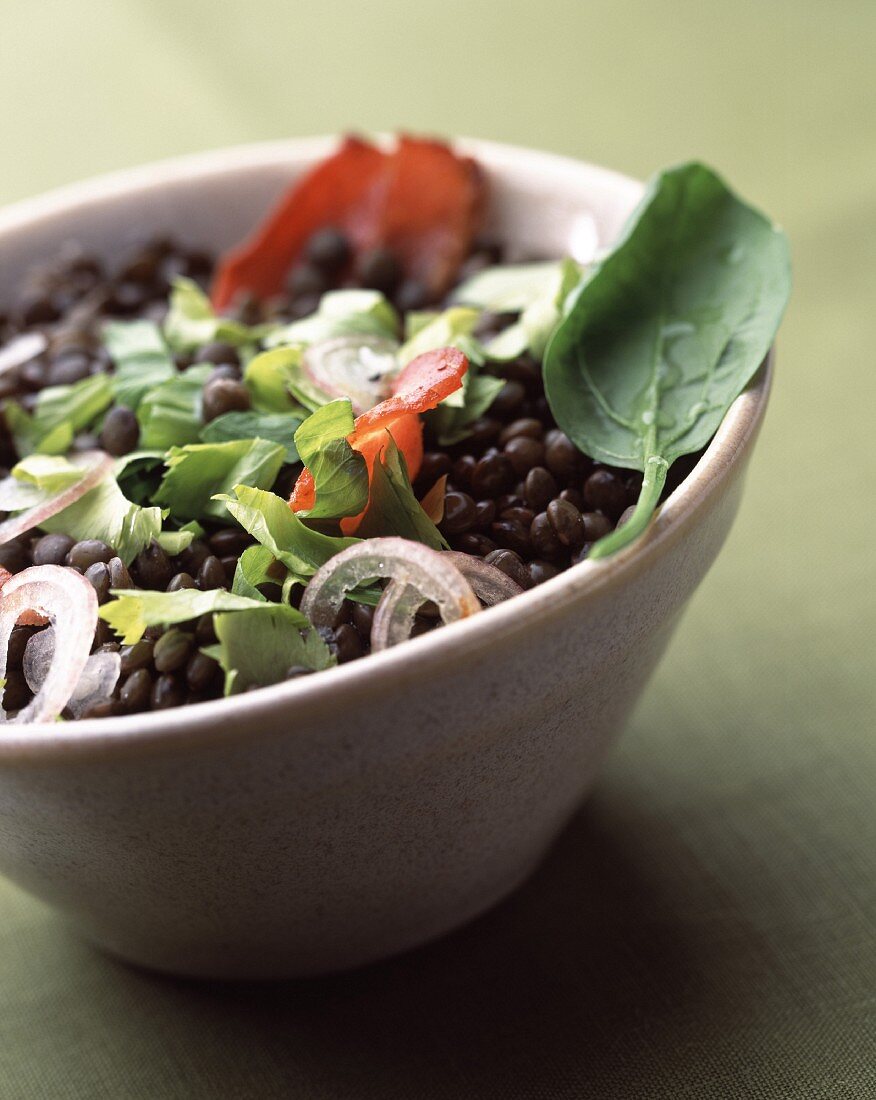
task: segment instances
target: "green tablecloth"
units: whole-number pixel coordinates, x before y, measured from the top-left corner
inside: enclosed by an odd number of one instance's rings
[[[9,885],[0,885],[0,1097],[169,1097],[670,1098],[863,1099],[876,1095],[874,1056],[876,781],[874,616],[874,271],[876,267],[876,5],[812,0],[484,2],[473,0],[230,4],[47,1],[3,5],[0,41],[1,199],[13,199],[82,175],[195,148],[355,126],[472,133],[580,155],[637,174],[694,154],[719,165],[742,191],[786,223],[795,250],[796,294],[781,340],[776,390],[739,522],[593,798],[530,884],[500,909],[440,944],[366,972],[316,983],[272,988],[214,988],[166,981],[124,969],[79,945],[50,913]]]

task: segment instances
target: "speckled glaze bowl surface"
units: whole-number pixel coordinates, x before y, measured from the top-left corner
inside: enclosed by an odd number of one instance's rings
[[[0,871],[66,915],[90,940],[135,963],[179,974],[228,978],[277,978],[316,974],[364,964],[435,938],[495,904],[528,876],[591,788],[610,741],[619,733],[690,597],[723,544],[739,504],[744,473],[768,396],[769,363],[736,402],[695,470],[663,506],[645,539],[610,560],[581,565],[505,604],[365,660],[242,696],[164,712],[56,726],[8,727],[0,735]],[[333,139],[311,139],[185,158],[78,185],[0,212],[0,303],[8,301],[24,270],[74,238],[110,258],[149,232],[175,232],[186,242],[222,249],[245,234],[295,175],[333,146]],[[606,170],[537,152],[478,142],[463,142],[489,171],[494,228],[510,243],[543,255],[609,244],[641,193],[640,184]]]

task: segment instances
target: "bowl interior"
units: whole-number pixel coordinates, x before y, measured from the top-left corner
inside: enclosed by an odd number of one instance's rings
[[[581,601],[625,579],[682,538],[712,494],[719,493],[730,466],[756,432],[768,393],[769,371],[762,371],[748,391],[738,398],[697,467],[664,504],[646,537],[606,562],[585,562],[505,604],[358,662],[245,695],[154,713],[72,723],[61,734],[53,727],[25,726],[0,738],[0,759],[21,759],[55,752],[128,751],[157,740],[164,744],[224,736],[223,724],[239,714],[262,715],[267,729],[278,709],[309,707],[330,716],[340,692],[354,694],[401,676],[421,675],[468,652],[474,658],[491,637],[521,636],[570,601]],[[171,232],[187,243],[221,250],[244,237],[296,175],[336,146],[335,137],[250,146],[186,157],[77,184],[0,211],[0,305],[10,298],[28,266],[55,255],[64,242],[79,242],[111,260],[152,233]],[[469,140],[457,144],[478,158],[491,184],[490,228],[515,249],[541,255],[571,253],[583,261],[613,241],[642,194],[642,184],[605,169],[540,152]]]

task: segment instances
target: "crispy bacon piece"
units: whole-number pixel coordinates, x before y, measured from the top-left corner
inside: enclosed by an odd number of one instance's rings
[[[422,354],[409,363],[394,382],[392,396],[356,419],[353,433],[347,437],[351,446],[365,458],[370,480],[374,464],[386,443],[386,431],[390,432],[405,460],[411,480],[417,476],[423,455],[422,426],[418,414],[434,408],[448,395],[459,389],[468,366],[468,359],[455,348],[444,348]],[[309,509],[315,504],[315,485],[311,472],[305,468],[299,476],[290,497],[290,507],[296,511]],[[353,534],[362,518],[362,514],[340,520],[344,534]]]
[[[473,159],[459,157],[444,143],[402,135],[394,150],[387,152],[354,136],[346,138],[339,151],[312,169],[286,193],[276,208],[250,238],[220,259],[211,295],[214,309],[225,310],[239,293],[246,292],[263,299],[282,292],[288,274],[313,233],[330,225],[346,233],[356,253],[380,245],[393,250],[406,275],[422,282],[436,296],[449,286],[481,223],[485,206],[486,190],[482,173]]]

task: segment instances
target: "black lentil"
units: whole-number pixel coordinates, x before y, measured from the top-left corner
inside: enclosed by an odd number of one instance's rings
[[[440,526],[442,531],[447,535],[462,534],[475,526],[477,516],[476,505],[472,497],[463,491],[452,491],[445,494],[444,516]]]
[[[181,705],[186,701],[186,693],[182,683],[178,678],[171,674],[166,673],[159,676],[152,689],[151,700],[153,709],[165,709]]]
[[[134,562],[134,567],[139,581],[143,587],[161,590],[165,590],[173,575],[173,568],[167,554],[154,540],[151,544],[138,554]]]
[[[546,514],[559,542],[566,547],[578,547],[585,541],[585,529],[581,513],[575,506],[566,500],[556,499],[547,504]]]
[[[105,563],[115,556],[114,550],[101,540],[95,539],[88,539],[74,543],[66,555],[65,564],[83,573],[92,565],[99,562]]]
[[[107,564],[109,575],[111,589],[124,589],[131,588],[133,584],[129,571],[123,561],[118,557],[112,557]]]
[[[146,669],[152,664],[154,643],[150,640],[144,638],[129,646],[123,646],[120,651],[121,659],[121,676],[127,676],[140,669]]]
[[[524,589],[529,588],[532,583],[531,577],[521,557],[510,549],[499,549],[486,555],[485,561],[499,569]]]
[[[392,295],[402,276],[401,266],[392,251],[383,247],[376,247],[362,253],[356,260],[356,278],[363,287],[380,291],[386,295]]]
[[[152,677],[146,668],[142,667],[132,673],[121,686],[120,695],[120,701],[123,708],[129,712],[136,712],[148,709],[151,703],[153,687]]]
[[[589,508],[596,511],[600,511],[611,519],[617,519],[628,503],[626,488],[623,480],[611,471],[603,468],[595,470],[586,480],[583,487],[584,498]]]
[[[187,664],[192,651],[194,641],[193,636],[176,629],[170,629],[155,642],[153,653],[153,659],[155,667],[161,673],[175,672]]]
[[[197,586],[202,590],[207,590],[225,587],[226,583],[226,573],[221,561],[217,556],[210,555],[203,562],[197,574]]]
[[[37,540],[32,552],[33,565],[62,565],[74,544],[73,538],[63,534],[48,534]]]
[[[103,604],[109,597],[111,584],[108,566],[105,562],[99,561],[89,566],[85,571],[84,575],[86,579],[90,581],[95,590],[99,603]]]
[[[305,248],[305,255],[311,265],[329,275],[335,275],[349,263],[352,255],[352,250],[348,239],[342,231],[334,227],[326,227],[312,234]]]
[[[140,427],[134,412],[125,406],[115,406],[107,414],[99,437],[102,448],[115,456],[123,456],[136,449],[140,434]]]
[[[202,401],[202,414],[205,423],[210,421],[226,413],[234,411],[247,411],[251,405],[251,399],[248,389],[242,382],[227,378],[219,377],[214,377],[204,386]]]
[[[181,572],[174,575],[169,582],[167,586],[167,591],[171,592],[183,589],[192,589],[196,587],[196,583],[193,577],[188,572]]]

